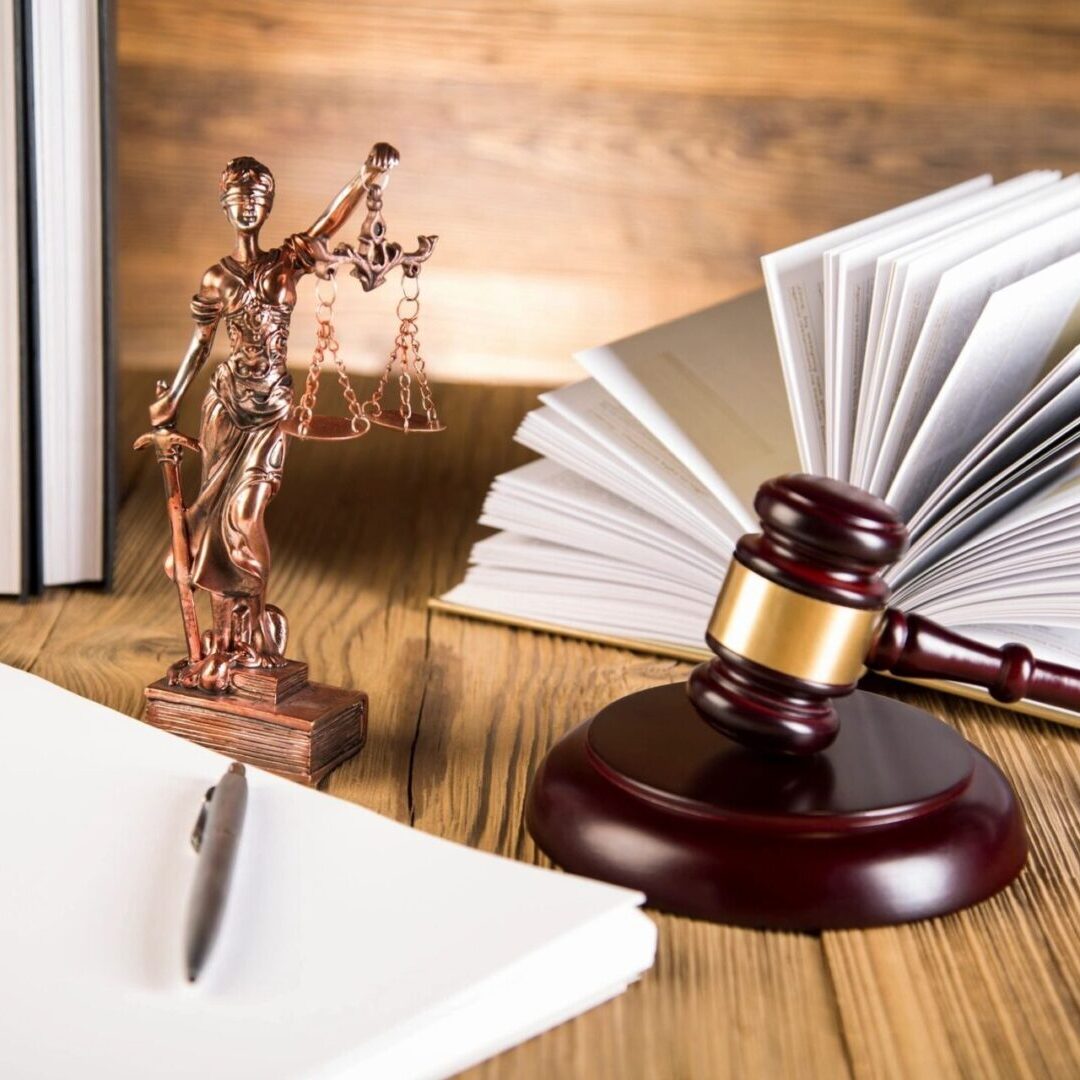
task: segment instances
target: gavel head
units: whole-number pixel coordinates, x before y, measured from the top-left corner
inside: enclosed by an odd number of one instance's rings
[[[896,512],[881,500],[845,483],[807,475],[788,475],[763,484],[754,503],[763,532],[739,539],[705,638],[715,657],[695,668],[688,682],[689,697],[703,718],[722,733],[758,750],[775,753],[810,754],[826,748],[835,737],[840,723],[831,700],[853,691],[890,595],[881,574],[907,547],[907,530]]]

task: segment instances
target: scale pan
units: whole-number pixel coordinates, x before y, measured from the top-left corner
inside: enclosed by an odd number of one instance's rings
[[[301,433],[298,417],[291,415],[282,422],[281,429],[287,434],[297,438],[305,439],[341,441],[360,437],[368,432],[368,427],[357,431],[353,431],[351,417],[327,415],[314,415],[305,433]]]
[[[433,433],[445,430],[445,425],[440,421],[430,421],[424,413],[415,413],[409,418],[407,426],[403,414],[398,410],[383,410],[379,415],[370,417],[373,424],[401,431],[407,433]]]

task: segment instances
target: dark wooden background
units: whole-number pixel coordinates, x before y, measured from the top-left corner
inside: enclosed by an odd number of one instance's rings
[[[204,267],[226,251],[230,239],[215,199],[220,167],[236,153],[254,153],[274,169],[280,190],[266,239],[271,242],[306,225],[380,138],[396,143],[404,157],[386,199],[390,228],[405,240],[424,230],[443,238],[425,279],[424,344],[434,376],[552,382],[572,375],[569,352],[682,313],[758,283],[760,253],[985,170],[1004,176],[1036,166],[1080,167],[1080,3],[985,0],[420,0],[414,3],[297,0],[118,0],[119,212],[122,356],[128,368],[174,365],[189,335],[186,305]],[[391,295],[364,299],[352,288],[342,302],[342,337],[352,362],[369,370],[385,358],[393,332]],[[293,331],[293,360],[301,364],[310,344],[307,294]]]

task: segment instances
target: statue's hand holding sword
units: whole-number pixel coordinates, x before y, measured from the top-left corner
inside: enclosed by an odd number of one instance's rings
[[[173,572],[179,598],[190,662],[201,659],[201,647],[194,596],[191,584],[191,551],[185,515],[180,469],[183,451],[202,452],[198,441],[175,430],[176,402],[171,398],[169,385],[160,379],[156,386],[158,397],[150,408],[151,430],[135,439],[134,448],[138,450],[153,445],[161,468],[165,487],[172,542]]]

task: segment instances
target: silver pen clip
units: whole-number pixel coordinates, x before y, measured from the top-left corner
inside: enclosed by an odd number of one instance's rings
[[[193,848],[197,853],[200,850],[207,817],[209,804],[213,797],[215,790],[215,785],[207,790],[195,824],[190,837],[190,841]]]

